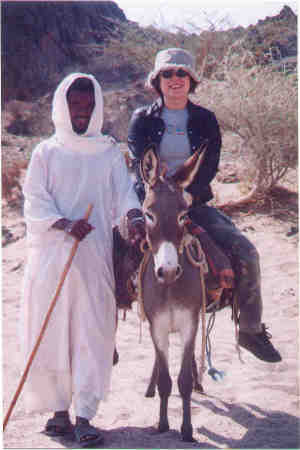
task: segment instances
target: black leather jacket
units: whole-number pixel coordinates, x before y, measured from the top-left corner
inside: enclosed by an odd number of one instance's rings
[[[191,153],[194,153],[203,143],[207,143],[207,148],[204,160],[193,182],[187,189],[193,196],[194,200],[193,204],[194,206],[202,204],[213,198],[212,190],[209,184],[215,176],[218,169],[221,145],[221,136],[219,126],[214,113],[200,106],[194,104],[188,100],[187,106],[188,116],[187,130],[191,148]],[[135,186],[136,191],[141,202],[144,200],[145,193],[143,183],[140,174],[139,164],[145,149],[154,143],[159,152],[159,146],[165,130],[165,125],[160,116],[163,108],[163,100],[160,98],[149,106],[144,106],[134,111],[129,125],[128,144],[130,151],[130,155],[136,174],[137,180]]]

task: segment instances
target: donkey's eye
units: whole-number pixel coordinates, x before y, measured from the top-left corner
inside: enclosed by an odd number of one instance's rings
[[[153,226],[155,224],[156,220],[155,216],[151,213],[148,211],[147,210],[144,214],[146,221],[149,224],[147,225]]]
[[[187,212],[185,212],[178,215],[178,222],[180,226],[183,226],[185,223],[188,217],[188,216]]]

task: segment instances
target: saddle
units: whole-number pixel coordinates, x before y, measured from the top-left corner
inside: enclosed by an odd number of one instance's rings
[[[230,259],[214,242],[203,228],[189,220],[186,224],[187,231],[198,239],[205,255],[208,268],[205,278],[206,291],[207,295],[206,311],[211,312],[219,310],[229,305],[233,305],[233,296],[235,281],[234,273]],[[139,268],[143,258],[144,254],[141,250],[139,245],[132,246],[121,235],[117,226],[113,230],[113,260],[115,280],[115,294],[117,307],[121,309],[131,309],[133,302],[137,300],[138,296],[137,280]]]

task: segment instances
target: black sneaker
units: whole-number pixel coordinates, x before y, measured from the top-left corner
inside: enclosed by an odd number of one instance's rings
[[[270,341],[271,335],[267,330],[265,324],[262,324],[262,332],[256,334],[252,334],[241,331],[239,331],[239,338],[238,342],[240,346],[251,352],[253,355],[262,360],[268,362],[280,362],[282,359],[278,351],[274,347]]]

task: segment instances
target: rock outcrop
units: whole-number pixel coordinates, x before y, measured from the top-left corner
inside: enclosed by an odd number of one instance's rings
[[[110,36],[119,34],[120,24],[127,21],[123,12],[114,1],[95,2],[77,1],[39,1],[35,2],[17,1],[6,1],[1,3],[2,19],[2,77],[3,82],[2,100],[16,99],[21,100],[32,100],[40,97],[53,89],[64,76],[73,71],[82,71],[87,64],[90,56],[88,47],[95,46],[101,54],[101,47]]]
[[[275,48],[273,58],[278,59],[288,57],[297,57],[297,17],[296,15],[289,6],[284,6],[277,16],[267,17],[263,20],[259,20],[255,26],[248,27],[245,42],[247,47],[256,54],[269,52],[271,48]]]

